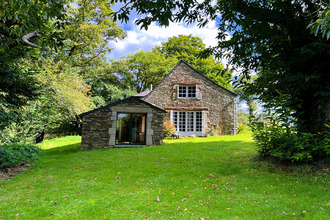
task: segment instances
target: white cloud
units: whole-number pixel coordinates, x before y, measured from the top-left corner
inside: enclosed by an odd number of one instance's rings
[[[171,37],[179,35],[191,35],[195,36],[200,37],[207,47],[212,46],[216,46],[218,42],[216,38],[218,32],[215,21],[211,21],[203,28],[199,28],[196,23],[190,25],[186,25],[182,23],[172,23],[167,27],[163,27],[156,25],[156,23],[151,24],[148,28],[148,30],[141,29],[137,26],[132,24],[128,26],[131,29],[126,32],[127,36],[125,39],[110,43],[110,47],[114,49],[108,54],[108,58],[119,59],[120,56],[124,56],[135,53],[138,49],[142,50],[147,51],[156,46],[161,45],[161,42],[167,41]]]
[[[249,112],[249,109],[247,104],[245,103],[247,102],[240,102],[242,103],[238,103],[238,109],[239,111],[243,111],[247,113]],[[259,103],[258,102],[257,107],[258,107],[256,111],[254,112],[258,114],[259,114],[265,111],[263,108],[263,104]]]
[[[247,113],[248,111],[248,105],[245,103],[239,103],[238,105],[238,109],[239,111],[243,111]]]

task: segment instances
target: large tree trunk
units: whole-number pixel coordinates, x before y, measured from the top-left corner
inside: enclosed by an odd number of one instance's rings
[[[301,108],[300,110],[298,109],[299,114],[298,119],[298,131],[303,132],[307,132],[316,134],[316,133],[324,131],[326,127],[325,124],[330,122],[330,100],[326,101],[327,100],[315,100],[314,93],[309,93],[311,94],[305,94],[302,101]]]
[[[329,125],[330,125],[330,99],[329,99],[326,105],[326,114],[325,123]]]

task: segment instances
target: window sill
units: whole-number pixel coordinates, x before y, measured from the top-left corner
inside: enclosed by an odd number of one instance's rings
[[[198,99],[195,97],[190,97],[192,98],[186,97],[177,97],[177,99]]]

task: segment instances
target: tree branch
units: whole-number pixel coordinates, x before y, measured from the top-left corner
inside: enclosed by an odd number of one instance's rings
[[[42,50],[47,50],[43,48],[38,45],[35,44],[29,41],[30,39],[36,37],[40,37],[41,35],[37,32],[39,31],[34,31],[30,32],[22,36],[22,38],[21,38],[24,43],[32,47]]]

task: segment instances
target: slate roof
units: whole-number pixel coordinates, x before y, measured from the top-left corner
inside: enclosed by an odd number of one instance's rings
[[[147,105],[155,109],[164,113],[166,113],[168,112],[164,110],[143,100],[142,101],[139,97],[133,96],[132,96],[125,99],[121,100],[118,101],[96,109],[83,113],[79,115],[78,116],[82,118],[83,117],[91,113],[98,111],[102,109],[108,109],[110,110],[112,106],[114,106],[121,103],[126,102],[133,101],[133,100]]]
[[[136,97],[138,97],[142,98],[149,94],[149,93],[152,91],[148,89],[136,95],[134,96]]]

